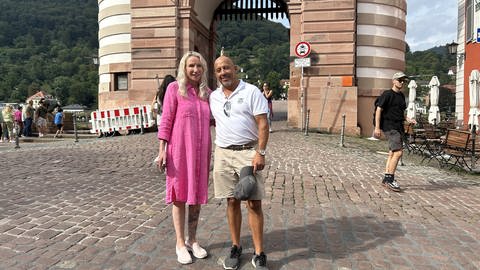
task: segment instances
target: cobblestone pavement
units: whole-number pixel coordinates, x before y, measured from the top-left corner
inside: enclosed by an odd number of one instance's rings
[[[421,165],[413,159],[405,158],[405,166],[399,167],[396,176],[405,191],[401,193],[390,192],[380,185],[386,155],[363,146],[365,139],[346,138],[345,147],[339,147],[338,136],[311,133],[308,137],[286,128],[286,122],[275,122],[268,149],[267,167],[264,171],[267,197],[264,202],[265,222],[265,248],[270,269],[479,269],[480,231],[480,177],[443,170],[430,166]],[[210,257],[182,267],[176,261],[174,232],[170,217],[171,209],[164,204],[164,177],[159,174],[152,161],[156,153],[157,143],[154,132],[143,135],[81,140],[78,144],[65,140],[55,142],[24,144],[20,149],[0,148],[0,269],[222,269],[220,264],[230,243],[225,213],[225,202],[211,198],[202,209],[198,233],[199,242],[208,249]],[[253,269],[250,263],[253,250],[245,210],[242,206],[244,214],[242,236],[243,252],[241,270]],[[210,184],[210,197],[214,192]]]

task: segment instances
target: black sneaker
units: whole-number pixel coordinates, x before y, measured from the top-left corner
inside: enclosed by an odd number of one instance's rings
[[[386,186],[388,181],[387,178],[384,177],[382,181],[382,185]]]
[[[386,174],[383,179],[382,182],[382,186],[383,184],[386,188],[388,185],[388,183],[393,181],[394,179],[391,175],[387,174]]]
[[[397,181],[395,180],[391,181],[390,181],[386,183],[386,186],[391,190],[396,192],[400,192],[401,190],[401,189]]]
[[[265,252],[262,252],[258,255],[254,254],[253,258],[252,259],[252,265],[253,265],[255,269],[268,270],[268,269],[266,266],[267,259],[265,254],[263,253]]]
[[[242,251],[242,247],[239,247],[235,245],[231,247],[230,254],[227,255],[223,263],[224,270],[225,269],[237,269],[239,265],[239,259],[241,255]]]

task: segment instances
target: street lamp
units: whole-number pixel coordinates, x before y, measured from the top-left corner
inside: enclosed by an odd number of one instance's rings
[[[99,64],[99,60],[98,55],[92,55],[92,60],[94,65],[98,65]]]
[[[449,54],[458,56],[457,57],[457,64],[460,65],[461,63],[465,58],[465,54],[463,53],[458,53],[457,49],[459,44],[454,41],[451,42],[453,43],[448,43],[446,44]]]
[[[96,67],[97,65],[98,67],[99,63],[98,49],[95,49],[91,56],[92,62]]]
[[[459,44],[453,41],[451,42],[453,43],[449,43],[446,45],[449,53],[450,54],[452,55],[457,53],[458,46]]]

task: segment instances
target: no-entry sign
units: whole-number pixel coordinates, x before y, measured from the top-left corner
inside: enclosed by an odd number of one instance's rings
[[[309,43],[304,41],[297,43],[297,44],[295,48],[295,52],[298,57],[303,58],[308,56],[311,50],[311,47]]]

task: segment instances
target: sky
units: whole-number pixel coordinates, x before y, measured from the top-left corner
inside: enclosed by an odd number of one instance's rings
[[[457,10],[458,0],[409,0],[407,3],[407,27],[406,40],[410,47],[411,51],[422,51],[437,46],[444,45],[453,41],[457,41],[457,22],[458,12]]]
[[[457,41],[457,0],[407,0],[407,27],[406,40],[410,47],[410,51],[422,51],[437,46],[441,46],[453,41]],[[288,27],[290,26],[287,19],[278,21]]]

